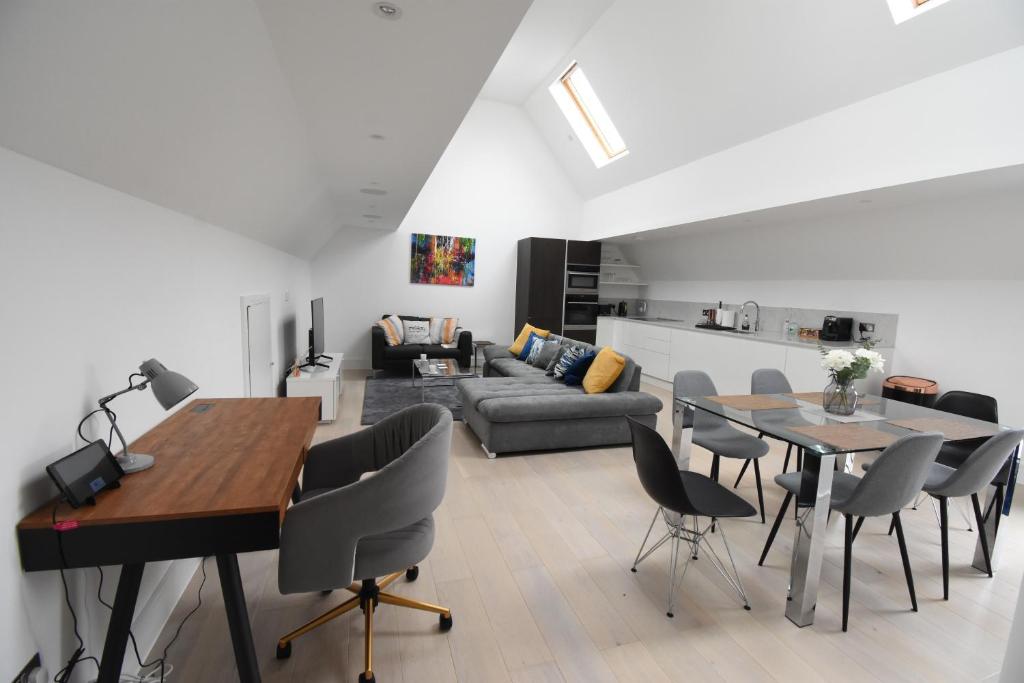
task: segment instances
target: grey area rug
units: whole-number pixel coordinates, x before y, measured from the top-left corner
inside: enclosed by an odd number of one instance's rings
[[[395,377],[366,378],[361,421],[361,425],[371,425],[404,408],[424,402],[423,393],[417,377],[417,385],[413,387],[409,376]],[[443,405],[451,411],[454,419],[462,421],[463,417],[462,407],[455,385],[430,383],[425,391],[425,402]]]

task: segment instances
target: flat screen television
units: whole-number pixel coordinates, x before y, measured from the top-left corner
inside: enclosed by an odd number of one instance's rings
[[[311,357],[315,359],[323,355],[324,351],[324,314],[323,297],[311,300],[312,339],[311,346]]]
[[[301,367],[309,367],[314,369],[318,367],[326,368],[330,365],[319,362],[321,358],[330,361],[334,359],[324,354],[324,318],[323,297],[311,300],[311,318],[312,324],[308,336],[308,356],[306,361]]]

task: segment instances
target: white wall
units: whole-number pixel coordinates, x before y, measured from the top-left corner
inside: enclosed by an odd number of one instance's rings
[[[243,384],[239,297],[247,293],[269,293],[274,327],[273,352],[281,372],[296,352],[296,331],[308,328],[309,265],[299,259],[221,229],[71,175],[0,147],[0,317],[0,357],[6,359],[0,410],[7,476],[1,493],[0,522],[9,536],[0,570],[0,643],[1,679],[8,680],[39,649],[52,677],[72,648],[69,617],[63,606],[59,579],[54,572],[22,574],[13,532],[17,520],[55,494],[43,467],[74,449],[74,427],[100,396],[122,387],[138,363],[153,356],[194,380],[200,387],[197,396],[240,396]],[[148,651],[197,564],[192,561],[147,566],[134,626],[142,649]],[[100,653],[108,613],[95,602],[96,571],[68,573],[90,655]],[[126,438],[134,438],[167,416],[150,395],[127,395],[114,405]],[[106,597],[112,600],[117,569],[107,571]],[[95,671],[86,663],[80,673],[94,675]],[[97,423],[92,435],[107,435]]]
[[[346,367],[370,367],[370,326],[384,312],[418,315],[457,316],[475,338],[511,342],[515,294],[516,240],[529,236],[574,237],[579,227],[581,200],[519,107],[479,99],[473,106],[397,232],[384,234],[375,231],[341,230],[312,263],[313,294],[325,297],[327,349],[346,353]],[[476,277],[474,287],[409,284],[410,234],[416,232],[476,237]]]
[[[766,306],[864,311],[899,314],[895,359],[889,374],[910,374],[937,379],[944,389],[963,389],[994,395],[1000,402],[1000,418],[1006,423],[1024,426],[1024,397],[1020,390],[1024,361],[1018,349],[1024,334],[1024,282],[1020,265],[1024,247],[1024,193],[1017,188],[914,205],[854,211],[781,225],[764,225],[641,242],[629,248],[651,283],[645,296],[652,299],[741,302],[751,298]]]
[[[1024,89],[1015,86],[1024,80],[1024,48],[1017,48],[910,84],[836,110],[597,197],[585,203],[582,235],[587,239],[597,239],[883,187],[1024,163]]]

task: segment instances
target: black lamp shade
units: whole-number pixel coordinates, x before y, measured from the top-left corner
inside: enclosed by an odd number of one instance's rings
[[[164,409],[168,410],[196,391],[198,386],[181,374],[168,369],[155,359],[150,359],[140,365],[140,370],[149,379],[154,396]]]

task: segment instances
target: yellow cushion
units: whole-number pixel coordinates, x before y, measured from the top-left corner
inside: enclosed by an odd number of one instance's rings
[[[606,346],[597,355],[587,372],[582,383],[585,392],[589,394],[602,393],[612,386],[621,373],[625,365],[625,358]]]
[[[518,356],[522,351],[532,332],[543,338],[548,338],[550,331],[540,329],[526,323],[515,341],[508,349],[512,354]]]

